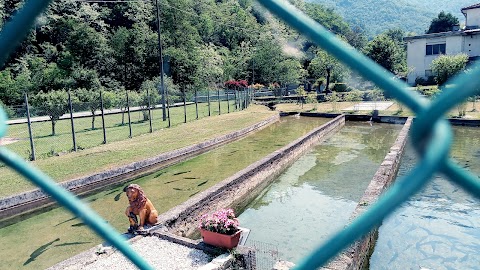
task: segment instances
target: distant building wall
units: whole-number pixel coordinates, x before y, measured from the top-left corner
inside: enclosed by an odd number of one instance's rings
[[[425,77],[425,66],[424,59],[425,53],[426,39],[414,39],[407,42],[407,62],[408,68],[413,70],[407,75],[407,80],[409,84],[414,84],[417,77]]]
[[[466,24],[467,30],[469,27],[476,26],[477,29],[479,25],[480,27],[480,9],[468,9],[470,10],[465,10],[466,16]]]
[[[480,35],[469,35],[464,37],[464,43],[465,53],[467,53],[469,57],[475,57],[480,56]]]
[[[426,79],[430,76],[432,76],[431,67],[432,62],[441,55],[441,53],[427,54],[426,49],[427,45],[436,45],[445,44],[445,55],[454,55],[462,53],[466,53],[471,57],[480,56],[480,35],[468,35],[462,32],[445,32],[447,33],[425,35],[407,39],[407,65],[411,71],[406,78],[409,84],[413,85],[416,79],[420,77]]]

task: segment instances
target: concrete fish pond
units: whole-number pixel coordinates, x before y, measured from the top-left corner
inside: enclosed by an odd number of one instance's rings
[[[480,269],[480,201],[445,179],[444,175],[438,175],[422,191],[415,195],[389,217],[384,222],[380,228],[377,243],[370,261],[370,269]],[[451,156],[463,167],[476,175],[480,175],[480,137],[478,128],[454,126],[454,142],[452,146]],[[399,169],[399,176],[407,174],[418,160],[413,149],[407,147]]]
[[[133,182],[141,185],[160,213],[164,212],[191,198],[260,159],[304,135],[313,129],[331,120],[326,118],[290,117],[284,117],[277,122],[238,141],[233,142],[191,159],[135,180]],[[62,208],[56,208],[47,211],[21,217],[19,219],[3,221],[0,227],[0,258],[2,265],[8,269],[43,269],[97,245],[102,240],[97,236],[80,221]],[[121,232],[125,232],[128,227],[128,222],[123,213],[127,205],[127,201],[121,185],[94,194],[83,199],[108,222]]]
[[[296,262],[329,236],[345,226],[377,170],[400,132],[402,125],[378,124],[369,125],[365,122],[346,122],[345,127],[321,144],[316,146],[309,152],[301,157],[276,179],[274,183],[270,186],[247,207],[239,217],[241,226],[252,228],[246,246],[268,246],[274,250],[263,250],[257,253],[258,259],[272,263],[276,259],[286,260]]]

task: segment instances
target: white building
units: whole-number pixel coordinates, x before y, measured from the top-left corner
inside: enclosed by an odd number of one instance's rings
[[[433,60],[442,54],[453,55],[461,53],[465,53],[469,56],[471,61],[475,60],[480,57],[480,3],[460,9],[466,19],[465,28],[461,30],[456,30],[447,32],[427,34],[423,35],[408,37],[404,39],[407,43],[407,65],[410,71],[407,78],[409,84],[414,85],[417,78],[427,79],[432,76],[431,64]]]

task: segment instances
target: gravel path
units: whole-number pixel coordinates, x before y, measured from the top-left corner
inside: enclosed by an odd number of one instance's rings
[[[213,258],[202,251],[190,248],[163,240],[156,237],[145,237],[132,243],[132,248],[136,251],[152,265],[156,269],[183,270],[196,269],[209,263]],[[88,269],[100,269],[117,270],[137,269],[132,263],[123,256],[124,255],[117,251],[109,256],[99,259],[92,264],[88,265]]]

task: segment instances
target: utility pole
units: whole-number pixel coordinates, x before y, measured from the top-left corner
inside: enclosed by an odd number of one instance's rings
[[[161,77],[160,75],[161,83],[161,88],[159,92],[161,92],[162,98],[162,116],[163,121],[166,121],[167,116],[166,115],[166,104],[165,97],[166,93],[164,85],[164,74],[163,59],[162,46],[160,32],[161,32],[160,25],[159,8],[158,4],[158,0],[155,0],[156,8],[157,31],[158,38],[159,56],[159,62]]]

